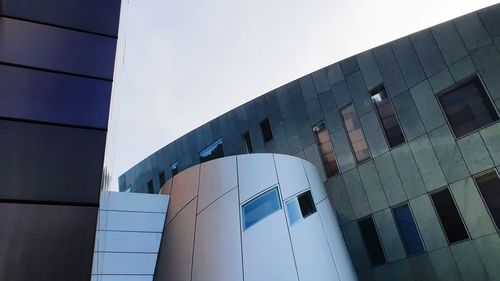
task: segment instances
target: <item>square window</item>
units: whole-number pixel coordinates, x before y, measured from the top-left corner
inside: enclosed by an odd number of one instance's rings
[[[456,137],[459,138],[467,134],[494,122],[498,120],[499,117],[482,83],[478,77],[475,76],[451,90],[444,93],[439,96],[439,100],[449,123]]]

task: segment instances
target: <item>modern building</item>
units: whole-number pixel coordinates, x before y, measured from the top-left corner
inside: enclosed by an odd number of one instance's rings
[[[230,111],[192,131],[156,152],[132,168],[119,178],[120,191],[152,193],[168,190],[172,176],[192,171],[208,160],[247,153],[280,153],[302,158],[316,166],[325,185],[359,280],[500,280],[500,181],[499,177],[500,157],[500,3],[396,40],[333,64],[291,82]],[[198,203],[187,204],[185,209],[198,219],[203,215],[194,212]],[[193,281],[198,272],[195,253],[194,263],[181,266],[191,266]],[[238,207],[224,212],[225,216],[237,216]],[[192,223],[183,230],[198,237],[198,230],[191,232]],[[219,239],[208,232],[205,238],[218,243]],[[175,202],[175,176],[172,191],[172,202]],[[227,197],[235,196],[228,191]]]
[[[90,280],[105,145],[120,13],[120,0],[43,0],[0,0],[0,222],[0,280],[30,281],[77,280]]]

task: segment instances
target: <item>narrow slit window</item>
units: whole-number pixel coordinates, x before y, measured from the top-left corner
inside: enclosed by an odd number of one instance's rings
[[[296,197],[287,201],[285,204],[286,206],[286,210],[288,217],[288,221],[291,226],[308,217],[316,212],[316,207],[311,193],[308,189],[308,191],[302,193]]]
[[[260,125],[263,137],[264,143],[268,142],[273,139],[273,135],[270,122],[268,118],[267,118],[260,122]]]
[[[469,133],[496,121],[500,118],[499,117],[483,85],[479,78],[476,76],[459,85],[459,86],[440,95],[439,100],[451,127],[456,137],[459,138]]]
[[[351,147],[354,152],[357,163],[360,163],[371,158],[371,157],[365,137],[358,118],[353,106],[354,105],[350,104],[342,109],[341,112],[343,123],[348,136]]]
[[[407,255],[413,255],[421,253],[425,251],[423,244],[413,217],[410,209],[408,203],[401,206],[393,209],[394,216],[398,229],[403,241]]]
[[[281,209],[281,204],[277,187],[275,187],[270,190],[258,196],[242,206],[243,224],[244,231],[246,230],[260,221],[264,219],[268,216]]]
[[[450,243],[454,243],[465,240],[469,239],[469,236],[461,217],[450,192],[448,188],[444,189],[444,190],[431,194],[432,200],[442,226],[449,242]]]
[[[479,188],[480,192],[487,207],[496,225],[497,229],[500,229],[500,180],[497,173],[493,171],[486,174],[476,177],[475,180]]]
[[[171,171],[172,177],[178,174],[179,170],[178,169],[178,162],[173,162],[175,163],[171,164]]]
[[[359,221],[358,222],[363,240],[366,248],[367,248],[370,260],[372,266],[380,265],[386,263],[386,258],[384,253],[382,247],[375,225],[372,216],[366,218]]]
[[[249,131],[248,131],[243,134],[242,135],[241,137],[244,150],[244,152],[248,154],[248,153],[252,153],[254,152]]]
[[[209,146],[202,151],[200,153],[200,163],[202,163],[215,159],[224,157],[223,145],[222,138],[219,138],[219,139]]]
[[[317,147],[320,154],[326,176],[329,178],[339,174],[339,170],[336,158],[334,152],[330,137],[328,131],[323,121],[313,127],[313,131]]]
[[[165,172],[163,171],[159,173],[159,177],[160,187],[164,185],[166,181]]]
[[[151,180],[147,183],[148,193],[153,194],[154,194],[154,188],[153,181]]]
[[[371,91],[371,99],[376,109],[377,114],[381,122],[386,137],[390,147],[393,148],[400,144],[404,143],[406,141],[393,107],[390,99],[387,94],[382,84]]]

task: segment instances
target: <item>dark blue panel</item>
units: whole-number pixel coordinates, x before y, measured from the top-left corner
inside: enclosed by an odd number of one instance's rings
[[[25,281],[31,280],[42,281],[64,280],[81,281],[86,281],[90,280],[95,233],[97,218],[97,207],[62,206],[26,204],[0,203],[0,280]]]
[[[112,79],[113,75],[114,61],[116,45],[116,39],[38,24],[5,18],[0,18],[0,61],[4,62],[72,73],[108,79]]]
[[[62,26],[114,36],[117,36],[118,30],[120,10],[120,0],[57,0],[0,0],[0,15],[13,17]]]
[[[65,202],[72,203],[84,203],[97,204],[99,197],[106,133],[102,131],[19,122],[0,120],[0,199]]]
[[[394,216],[403,241],[405,246],[406,251],[408,255],[412,255],[425,252],[425,250],[422,243],[415,223],[411,212],[409,208],[408,203],[402,206],[394,209]]]
[[[40,121],[100,128],[107,128],[112,82],[83,78],[75,76],[59,74],[22,68],[0,65],[0,116],[4,117],[35,120]]]

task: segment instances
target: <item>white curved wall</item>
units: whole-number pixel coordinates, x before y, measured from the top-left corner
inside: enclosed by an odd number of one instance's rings
[[[319,174],[312,164],[299,158],[285,155],[271,154],[248,154],[217,159],[193,167],[177,175],[163,186],[160,193],[170,195],[170,202],[155,277],[157,281],[175,280],[180,281],[280,281],[305,281],[330,280],[353,281],[357,279],[338,224],[336,215],[331,207]],[[242,206],[268,190],[278,186],[280,197],[281,209],[273,213],[244,230],[242,220]],[[287,201],[310,189],[317,211],[292,225],[289,224],[285,205]]]

